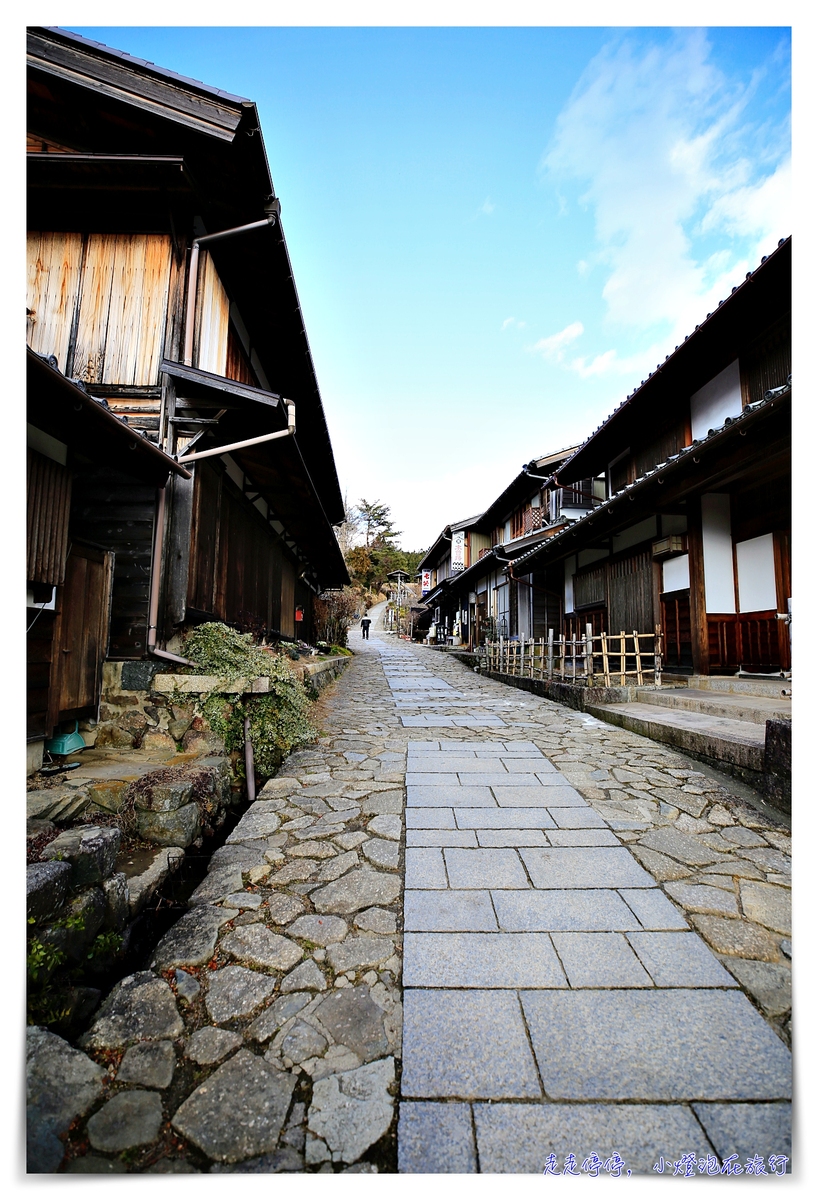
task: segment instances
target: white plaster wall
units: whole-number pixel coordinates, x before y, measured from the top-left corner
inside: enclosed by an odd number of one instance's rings
[[[689,554],[684,554],[667,559],[663,564],[663,592],[671,592],[686,589],[690,587],[689,562]]]
[[[702,533],[705,593],[705,608],[708,613],[735,613],[735,590],[730,512],[730,497],[726,494],[706,494],[701,497],[702,515]]]
[[[656,538],[657,518],[652,516],[632,526],[613,537],[613,554],[651,538]]]
[[[726,417],[739,415],[742,411],[739,366],[737,359],[690,397],[691,423],[691,431],[693,439],[701,439],[706,437],[710,428],[717,428],[722,425]]]
[[[777,609],[777,603],[773,534],[768,534],[736,544],[736,561],[738,577],[739,603],[739,612],[753,612]]]
[[[576,570],[576,556],[572,556],[565,561],[565,582],[564,605],[564,612],[567,614],[574,611],[574,591],[573,576]]]

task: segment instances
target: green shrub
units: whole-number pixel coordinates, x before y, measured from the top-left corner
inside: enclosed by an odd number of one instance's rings
[[[293,747],[315,742],[317,732],[309,720],[309,701],[307,691],[284,654],[254,645],[251,634],[241,634],[220,622],[203,624],[193,630],[185,640],[184,653],[204,673],[218,676],[228,682],[264,676],[270,677],[270,693],[240,696],[215,691],[202,698],[199,710],[214,732],[223,739],[228,752],[242,750],[244,745],[244,721],[249,715],[256,773],[264,777],[270,777]]]

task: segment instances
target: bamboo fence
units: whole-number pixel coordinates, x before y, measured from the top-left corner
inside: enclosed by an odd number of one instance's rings
[[[585,635],[569,637],[549,629],[547,638],[533,639],[500,639],[486,644],[484,652],[484,669],[513,676],[542,680],[554,680],[586,686],[617,686],[653,684],[661,688],[662,658],[662,630],[658,625],[652,633],[626,632],[593,634],[591,625],[586,625]]]

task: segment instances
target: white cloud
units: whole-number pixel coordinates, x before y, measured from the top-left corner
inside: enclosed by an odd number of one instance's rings
[[[483,203],[480,207],[478,211],[480,213],[487,216],[492,214],[496,206],[491,200],[491,198],[487,196]]]
[[[523,329],[527,328],[527,322],[520,320],[513,316],[507,317],[502,323],[501,328],[502,332],[511,327],[518,329]]]
[[[548,337],[540,339],[529,348],[530,352],[539,354],[548,361],[563,362],[567,347],[583,334],[585,328],[581,322],[575,321],[559,332]]]
[[[611,41],[589,64],[557,121],[553,141],[542,164],[563,208],[567,181],[580,185],[579,203],[593,210],[597,245],[591,259],[607,272],[602,294],[609,326],[636,333],[662,324],[677,336],[690,331],[760,257],[790,230],[790,179],[785,133],[779,128],[753,126],[747,111],[762,74],[742,84],[726,78],[710,59],[710,46],[703,31],[687,30],[674,33],[662,44],[626,34]],[[590,360],[576,359],[569,365],[583,373],[598,373],[621,363],[615,352],[608,351]],[[729,246],[728,254],[713,254],[714,236]],[[587,256],[577,265],[581,275],[587,272]]]

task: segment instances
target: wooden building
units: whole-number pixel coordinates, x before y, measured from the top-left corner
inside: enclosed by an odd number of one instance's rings
[[[791,241],[788,237],[719,305],[583,444],[557,472],[560,484],[574,487],[581,479],[605,477],[605,500],[561,533],[529,551],[514,566],[514,572],[541,571],[550,589],[561,594],[565,630],[648,631],[663,626],[665,667],[684,673],[776,673],[790,670],[791,402]]]
[[[683,673],[778,673],[790,670],[791,308],[791,239],[782,239],[777,249],[720,304],[581,446],[531,463],[471,526],[470,536],[487,539],[475,562],[438,580],[425,597],[447,637],[457,625],[471,647],[496,638],[542,638],[549,628],[573,638],[592,626],[593,634],[663,630],[665,668]],[[440,553],[440,538],[426,558]]]
[[[333,528],[345,517],[333,455],[255,104],[64,31],[34,27],[28,31],[28,260],[27,339],[30,361],[29,422],[35,431],[29,480],[31,622],[41,643],[49,621],[36,610],[43,588],[57,587],[52,625],[66,618],[67,547],[88,549],[81,603],[99,609],[97,646],[72,650],[88,680],[98,679],[100,660],[174,656],[185,627],[214,618],[274,638],[309,637],[312,595],[349,581]],[[37,667],[29,738],[42,741],[66,718],[94,713],[100,684],[88,685],[81,705],[62,702],[59,665],[40,647],[31,651]],[[52,506],[52,540],[40,544],[44,495]],[[96,433],[78,441],[79,427]]]

